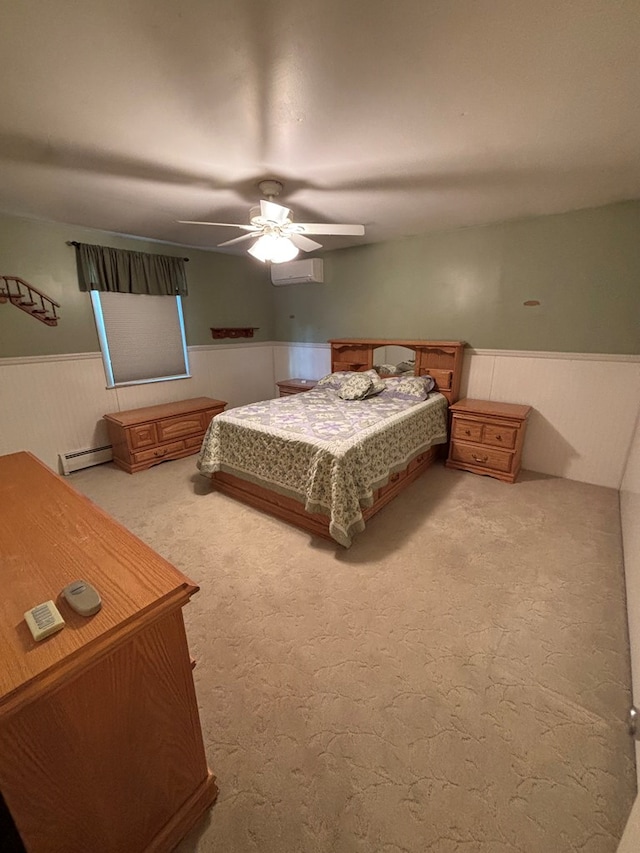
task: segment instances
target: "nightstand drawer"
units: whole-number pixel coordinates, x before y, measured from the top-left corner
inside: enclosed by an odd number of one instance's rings
[[[517,429],[513,427],[494,424],[487,424],[483,426],[482,441],[484,444],[511,449],[515,448],[517,433]]]
[[[482,435],[482,424],[473,421],[465,420],[455,417],[453,421],[452,430],[452,438],[464,441],[480,442]]]
[[[513,454],[507,451],[502,451],[486,447],[465,445],[465,444],[453,441],[451,445],[450,458],[454,461],[477,467],[490,469],[501,472],[510,473],[513,461]]]

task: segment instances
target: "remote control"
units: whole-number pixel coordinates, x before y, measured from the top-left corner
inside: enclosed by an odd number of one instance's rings
[[[78,613],[84,616],[90,616],[99,611],[102,605],[101,599],[96,589],[87,582],[83,580],[77,580],[64,587],[62,594],[67,603]]]
[[[65,625],[65,622],[53,601],[49,600],[25,612],[24,617],[27,624],[35,640],[39,641],[62,629]]]

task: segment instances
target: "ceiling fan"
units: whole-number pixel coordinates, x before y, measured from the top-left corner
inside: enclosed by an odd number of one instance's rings
[[[183,224],[190,224],[239,228],[250,233],[222,242],[219,246],[228,246],[249,240],[255,241],[248,250],[249,254],[263,262],[280,263],[292,260],[300,251],[310,252],[322,248],[321,244],[304,235],[347,235],[360,236],[365,234],[364,225],[308,223],[293,223],[292,210],[272,201],[282,192],[283,184],[276,180],[263,180],[257,186],[266,199],[260,201],[260,205],[250,208],[250,225],[226,223],[191,221],[179,221]]]

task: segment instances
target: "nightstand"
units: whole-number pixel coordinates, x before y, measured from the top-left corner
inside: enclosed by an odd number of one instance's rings
[[[515,482],[520,470],[527,420],[531,410],[530,406],[469,399],[464,399],[450,406],[452,418],[450,450],[445,466],[490,476],[511,483]]]
[[[301,393],[309,390],[317,385],[317,380],[295,378],[280,381],[276,383],[279,390],[279,396],[281,397]]]

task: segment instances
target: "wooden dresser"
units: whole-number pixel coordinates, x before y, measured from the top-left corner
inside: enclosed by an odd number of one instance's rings
[[[169,853],[214,800],[218,791],[206,763],[182,610],[198,588],[180,572],[27,452],[0,457],[0,539],[2,592],[0,606],[0,791],[28,853]],[[61,631],[36,644],[23,618],[25,610],[53,598],[67,624]],[[58,594],[66,584],[81,577],[95,586],[102,597],[102,610],[87,619],[75,613]]]
[[[199,397],[182,401],[112,413],[104,415],[108,428],[109,440],[113,448],[113,461],[119,467],[130,473],[146,469],[161,462],[197,453],[200,449],[205,432],[212,418],[224,410],[227,402],[207,397]]]
[[[303,379],[295,378],[281,381],[276,383],[279,390],[279,396],[281,397],[301,393],[309,390],[317,385],[317,380]]]
[[[520,470],[527,420],[531,410],[530,406],[469,399],[464,399],[450,406],[452,419],[450,448],[446,466],[491,476],[510,483],[514,483]]]

